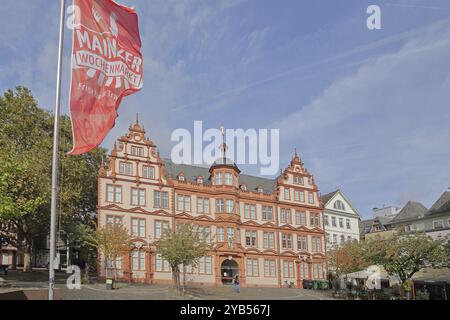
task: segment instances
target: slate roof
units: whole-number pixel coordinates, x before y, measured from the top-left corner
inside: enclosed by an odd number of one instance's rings
[[[205,184],[211,183],[210,176],[209,167],[205,167],[181,164],[177,164],[173,163],[170,159],[164,159],[165,170],[166,176],[171,178],[176,179],[179,173],[183,172],[186,181],[195,182],[198,176],[203,176],[205,180]],[[245,184],[248,191],[256,191],[258,187],[262,187],[264,193],[273,193],[276,189],[276,179],[269,179],[256,176],[249,175],[243,174],[239,174],[239,185]],[[227,162],[226,165],[235,165]]]
[[[339,190],[335,190],[337,191],[334,191],[324,195],[322,195],[322,200],[325,205],[335,194],[339,192]]]
[[[377,222],[378,222],[385,228],[383,229],[387,229],[386,227],[392,220],[392,218],[388,217],[376,217],[376,218],[365,220],[360,221],[360,225],[359,223],[360,229],[360,235],[363,235],[371,232],[372,228],[373,225]],[[366,228],[369,228],[370,226],[370,230],[366,232]]]
[[[444,212],[450,211],[450,192],[444,192],[440,197],[432,206],[429,211],[430,214]]]
[[[411,220],[414,220],[418,218],[422,217],[426,215],[428,211],[428,209],[420,203],[419,202],[409,201],[400,211],[390,222],[390,224]]]

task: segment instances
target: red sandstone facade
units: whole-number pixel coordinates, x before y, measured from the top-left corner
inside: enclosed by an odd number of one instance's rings
[[[323,208],[313,176],[305,168],[298,155],[294,155],[289,165],[278,178],[273,180],[245,175],[228,159],[219,159],[209,168],[173,164],[170,160],[161,159],[153,142],[146,138],[144,130],[137,121],[125,135],[118,139],[106,165],[99,170],[99,193],[98,226],[104,226],[109,223],[122,223],[130,230],[134,244],[130,251],[116,261],[120,279],[127,281],[153,283],[169,283],[172,279],[169,266],[157,253],[152,243],[160,237],[164,229],[170,228],[179,223],[191,223],[197,226],[207,240],[211,242],[211,251],[200,260],[196,268],[188,267],[188,284],[221,285],[229,282],[238,273],[242,286],[279,287],[289,284],[302,288],[302,280],[325,279],[327,274],[323,220]],[[105,276],[105,267],[110,263],[101,257],[98,264],[100,276]]]

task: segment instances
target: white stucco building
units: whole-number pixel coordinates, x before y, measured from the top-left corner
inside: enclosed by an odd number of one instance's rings
[[[327,244],[328,248],[334,245],[340,245],[349,240],[360,240],[359,224],[361,219],[358,212],[341,190],[336,190],[336,191],[323,195],[322,199],[324,206],[324,226],[326,234]]]

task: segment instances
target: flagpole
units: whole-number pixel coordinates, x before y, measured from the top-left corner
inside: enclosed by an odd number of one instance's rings
[[[53,143],[52,168],[51,206],[50,238],[49,284],[49,300],[54,300],[55,269],[56,245],[56,228],[57,208],[58,186],[58,162],[59,140],[59,128],[60,108],[61,86],[62,61],[63,55],[64,20],[65,14],[65,0],[61,0],[60,22],[58,56],[57,76],[56,85],[56,94],[54,122]]]

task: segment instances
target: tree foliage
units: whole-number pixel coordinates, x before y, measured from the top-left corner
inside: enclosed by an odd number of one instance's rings
[[[367,242],[365,253],[366,258],[373,264],[381,264],[389,274],[397,275],[403,283],[409,281],[415,273],[425,267],[430,267],[439,268],[448,267],[449,263],[449,258],[448,251],[446,247],[446,239],[435,240],[423,233],[418,233],[406,234],[400,233],[386,239],[378,239]]]
[[[356,241],[346,241],[343,245],[334,247],[328,250],[327,254],[328,264],[330,269],[335,272],[337,276],[354,272],[364,269],[370,265],[370,261],[365,258],[364,251],[364,247],[363,243]]]
[[[169,230],[165,233],[161,239],[155,243],[158,252],[163,258],[167,260],[171,268],[175,286],[180,294],[184,294],[185,286],[185,270],[186,266],[190,266],[195,267],[201,257],[203,257],[209,248],[209,244],[203,239],[207,239],[199,233],[194,225],[183,224],[179,224],[173,232]],[[181,284],[181,270],[183,273],[183,281]]]
[[[90,272],[95,268],[97,260],[97,245],[98,243],[96,235],[97,235],[95,227],[81,222],[77,222],[70,225],[66,231],[67,233],[67,240],[71,248],[78,252],[81,260],[84,264],[84,276],[83,278],[86,283],[90,283]]]
[[[112,267],[114,274],[113,273],[114,279],[116,276],[116,265],[115,265],[117,257],[119,257],[127,253],[130,249],[132,245],[131,238],[130,234],[126,227],[121,224],[112,224],[98,229],[96,233],[95,240],[97,247],[104,257],[111,262]],[[105,263],[107,274],[109,276],[108,272],[107,263]]]
[[[54,118],[51,112],[38,107],[36,101],[29,90],[23,87],[18,87],[14,90],[8,90],[0,98],[0,222],[9,226],[2,231],[2,235],[11,244],[17,247],[20,252],[24,253],[24,271],[30,270],[30,258],[35,240],[46,237],[49,233],[51,189],[51,167],[53,136],[53,126]],[[98,148],[89,153],[79,156],[67,156],[66,153],[71,149],[72,135],[70,118],[63,115],[60,119],[59,178],[59,208],[58,223],[61,227],[59,234],[66,241],[66,230],[70,225],[78,222],[95,226],[97,199],[97,174],[106,150]]]

